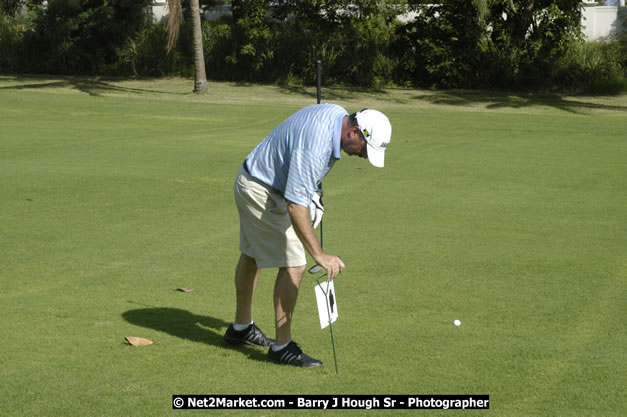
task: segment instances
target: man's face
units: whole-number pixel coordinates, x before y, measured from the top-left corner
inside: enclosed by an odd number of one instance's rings
[[[367,158],[367,143],[363,137],[357,125],[348,129],[345,137],[342,143],[342,148],[344,152],[351,156],[358,156],[363,158]]]

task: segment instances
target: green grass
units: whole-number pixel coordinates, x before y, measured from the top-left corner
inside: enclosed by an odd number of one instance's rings
[[[537,416],[625,416],[624,374],[626,370],[627,186],[627,97],[568,97],[456,91],[432,92],[409,90],[351,91],[325,88],[322,97],[354,111],[370,105],[385,111],[393,123],[393,140],[383,170],[344,155],[325,182],[325,247],[345,260],[348,268],[336,282],[340,319],[334,326],[340,375],[335,375],[328,331],[319,329],[312,278],[304,278],[295,319],[295,339],[327,365],[323,369],[305,370],[268,364],[263,350],[225,348],[221,337],[234,314],[233,272],[238,256],[238,221],[232,195],[232,181],[246,154],[275,126],[300,107],[316,101],[312,88],[211,84],[208,98],[189,94],[193,83],[180,79],[134,81],[0,76],[0,327],[3,333],[0,360],[0,414],[15,416],[154,416],[189,414],[171,409],[172,394],[490,394],[490,411],[283,411],[279,410],[195,411],[196,416],[386,416],[390,415]],[[256,299],[255,320],[271,335],[274,271],[264,271]],[[158,344],[137,349],[125,344],[124,336],[148,337]],[[192,294],[173,291],[177,287],[194,287]]]

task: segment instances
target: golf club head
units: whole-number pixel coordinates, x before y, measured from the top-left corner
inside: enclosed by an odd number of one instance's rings
[[[308,272],[311,274],[316,274],[323,270],[324,269],[321,265],[317,264],[316,264],[309,268]]]

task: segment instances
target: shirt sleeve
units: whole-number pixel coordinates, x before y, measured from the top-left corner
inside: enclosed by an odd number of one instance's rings
[[[317,189],[324,170],[325,164],[319,156],[313,155],[305,149],[299,149],[291,153],[290,164],[284,196],[288,200],[294,203],[307,207],[311,203],[313,196]]]

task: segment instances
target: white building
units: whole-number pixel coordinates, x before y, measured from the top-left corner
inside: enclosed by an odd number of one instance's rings
[[[582,26],[584,38],[591,41],[606,39],[612,39],[617,37],[626,32],[625,23],[625,17],[627,14],[627,7],[625,7],[625,0],[615,1],[616,6],[595,6],[595,2],[584,2],[584,6],[582,12]],[[608,0],[606,4],[610,3]]]

